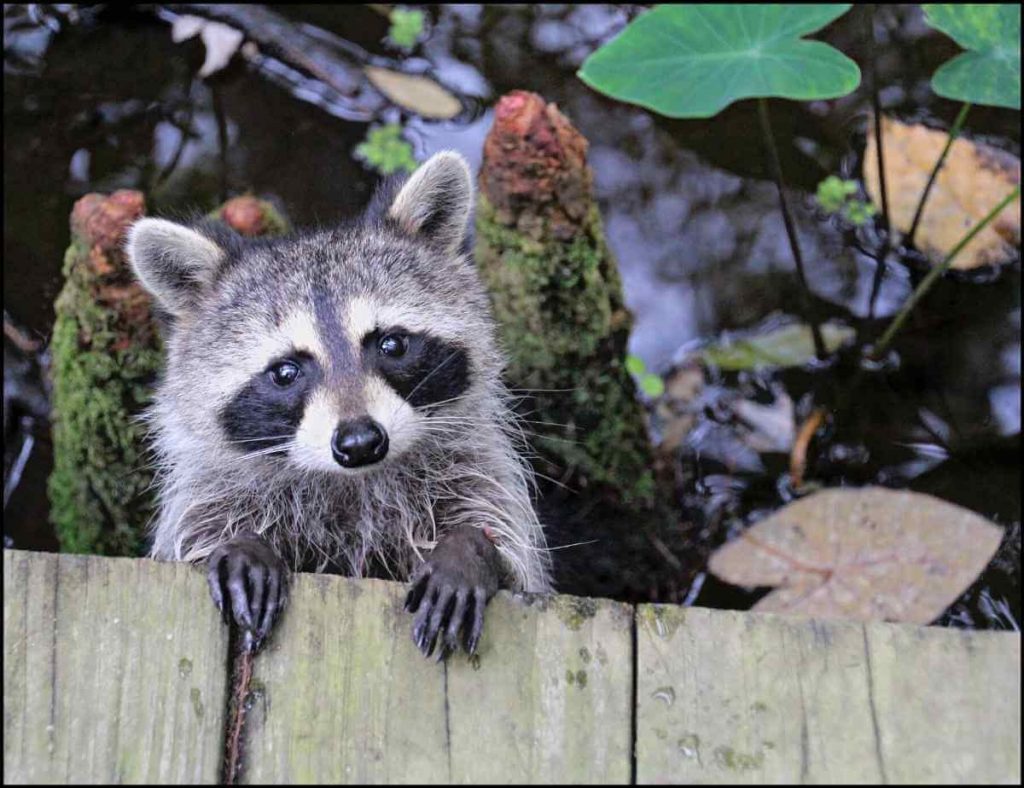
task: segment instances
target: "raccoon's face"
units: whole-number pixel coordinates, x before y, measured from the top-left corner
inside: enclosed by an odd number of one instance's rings
[[[189,228],[159,219],[140,219],[129,234],[128,252],[137,275],[174,319],[160,403],[203,449],[245,459],[270,458],[302,469],[352,473],[382,467],[426,440],[460,429],[473,430],[473,400],[486,395],[501,373],[486,296],[472,263],[461,253],[474,195],[469,167],[459,155],[444,152],[431,158],[402,187],[382,218],[343,230],[319,231],[282,239],[246,241],[212,225]]]

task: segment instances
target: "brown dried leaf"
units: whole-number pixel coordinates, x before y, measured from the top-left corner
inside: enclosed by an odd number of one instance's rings
[[[425,118],[436,119],[451,119],[462,111],[461,101],[435,81],[425,76],[407,74],[376,66],[366,66],[364,70],[370,82],[392,102],[412,111]]]
[[[916,245],[935,263],[941,262],[968,230],[1020,183],[1020,162],[1017,157],[982,143],[958,138],[953,144],[928,198],[915,238]],[[926,182],[947,140],[947,133],[920,125],[908,125],[883,116],[882,125],[884,162],[891,224],[900,231],[908,233]],[[1021,204],[1019,199],[1006,207],[995,221],[979,233],[954,260],[952,268],[967,269],[1008,261],[1020,243]],[[863,170],[867,193],[876,206],[882,206],[873,123],[869,125],[869,132]]]
[[[969,510],[920,493],[868,487],[860,489],[827,489],[792,503],[758,523],[714,553],[708,565],[712,574],[736,585],[778,587],[755,605],[753,610],[831,618],[898,621],[926,624],[938,617],[981,573],[1001,543],[1002,529]]]

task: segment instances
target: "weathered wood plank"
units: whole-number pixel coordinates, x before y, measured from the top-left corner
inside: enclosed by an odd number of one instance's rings
[[[628,782],[629,774],[631,676],[630,607],[601,601],[562,598],[532,605],[504,593],[492,600],[479,653],[472,661],[459,654],[443,665],[424,659],[410,640],[410,617],[402,610],[405,588],[399,584],[308,575],[296,576],[290,606],[278,633],[255,664],[256,701],[248,714],[243,779],[249,782],[498,782],[543,781]]]
[[[159,564],[152,561],[4,551],[4,777],[8,783],[76,782],[119,783],[218,781],[221,760],[226,692],[227,635],[209,601],[202,575],[185,565]]]
[[[887,624],[870,624],[662,606],[642,606],[638,609],[637,774],[638,783],[677,782],[1020,782],[1020,634],[960,631]]]
[[[470,783],[628,783],[630,779],[632,736],[632,607],[604,600],[560,596],[529,605],[504,593],[493,601],[478,659],[453,658],[448,669],[449,723],[452,779]]]

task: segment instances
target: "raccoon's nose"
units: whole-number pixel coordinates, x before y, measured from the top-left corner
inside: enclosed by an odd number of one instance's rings
[[[331,445],[334,459],[342,466],[348,468],[360,467],[378,462],[386,456],[389,444],[387,433],[381,425],[368,417],[341,423],[334,433]]]

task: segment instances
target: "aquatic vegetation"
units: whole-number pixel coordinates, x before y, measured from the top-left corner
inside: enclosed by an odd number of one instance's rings
[[[405,49],[412,49],[416,44],[424,29],[425,16],[423,11],[405,9],[396,7],[389,11],[390,28],[388,34],[388,39],[392,44]]]
[[[402,137],[402,127],[397,124],[389,124],[382,126],[374,126],[369,129],[365,141],[356,146],[354,153],[370,167],[385,175],[389,175],[400,172],[412,173],[418,165],[411,144]]]
[[[854,91],[861,80],[858,65],[827,43],[802,39],[845,14],[850,4],[820,5],[662,5],[634,20],[621,34],[587,58],[578,74],[589,86],[616,99],[634,103],[673,118],[705,118],[713,116],[732,103],[745,98],[775,97],[802,100],[836,98]]]
[[[648,397],[655,398],[660,397],[665,391],[664,381],[660,376],[647,370],[644,361],[638,356],[634,354],[628,354],[625,361],[626,370],[636,378],[640,388]]]
[[[931,86],[936,95],[965,101],[949,131],[947,141],[922,192],[905,241],[912,246],[931,189],[954,141],[958,137],[972,103],[1020,109],[1020,7],[1012,4],[958,5],[924,4],[925,21],[936,29],[948,35],[968,51],[943,64],[932,77]]]
[[[1018,4],[924,4],[925,19],[930,26],[948,35],[967,51],[942,65],[934,74],[931,81],[932,89],[940,96],[970,103],[1020,110],[1021,59],[1020,21],[1021,10]]]
[[[832,175],[820,182],[816,192],[816,200],[821,208],[827,213],[838,214],[855,226],[863,225],[873,216],[877,213],[877,209],[872,203],[863,201],[854,197],[859,188],[857,182],[853,180],[845,179]]]
[[[801,100],[836,98],[854,91],[861,81],[858,65],[826,43],[801,39],[845,14],[850,4],[820,5],[713,5],[661,6],[637,18],[621,34],[591,55],[578,73],[581,79],[596,90],[618,99],[650,108],[671,118],[707,118],[741,98],[757,98],[761,130],[777,189],[783,218],[805,302],[810,296],[795,227],[785,197],[783,176],[765,99],[771,97]],[[826,349],[818,325],[812,318],[811,326],[817,358],[826,357]]]

